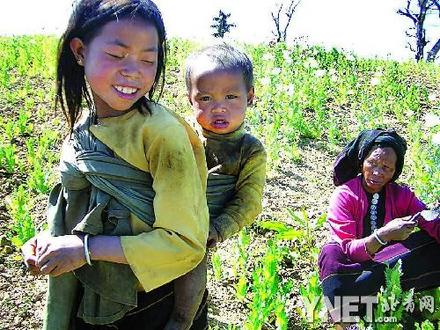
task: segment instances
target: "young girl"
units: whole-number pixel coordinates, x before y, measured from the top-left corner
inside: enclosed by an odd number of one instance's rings
[[[205,194],[207,173],[203,147],[193,131],[179,118],[152,100],[155,93],[163,88],[166,52],[165,31],[160,12],[154,3],[148,0],[81,0],[76,4],[67,29],[61,39],[59,49],[57,78],[57,100],[68,120],[71,134],[63,144],[60,164],[61,182],[50,194],[48,214],[49,232],[32,238],[23,248],[25,262],[33,273],[49,275],[49,287],[44,322],[44,329],[163,329],[173,308],[173,280],[197,266],[204,256],[208,229],[208,213]],[[206,307],[193,325],[193,329],[207,329]]]

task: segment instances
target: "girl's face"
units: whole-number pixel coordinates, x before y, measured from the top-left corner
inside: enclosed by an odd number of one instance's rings
[[[97,35],[86,45],[78,38],[72,39],[70,46],[80,64],[84,66],[85,75],[91,89],[98,117],[118,116],[129,110],[135,102],[150,91],[156,75],[158,56],[158,35],[155,27],[141,19],[123,19],[105,24]]]
[[[397,160],[397,156],[393,148],[387,147],[378,147],[372,149],[369,154],[364,161],[362,167],[363,181],[363,185],[366,191],[373,193],[379,192],[392,178],[394,176],[396,165]]]

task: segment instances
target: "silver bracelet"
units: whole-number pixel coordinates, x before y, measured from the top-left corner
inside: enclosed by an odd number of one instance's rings
[[[92,266],[91,257],[91,253],[90,253],[88,244],[89,234],[86,234],[84,237],[84,252],[86,261],[88,265]]]
[[[377,229],[375,229],[373,233],[374,238],[383,246],[387,245],[389,243],[387,242],[386,242],[379,238],[381,237],[378,236]]]

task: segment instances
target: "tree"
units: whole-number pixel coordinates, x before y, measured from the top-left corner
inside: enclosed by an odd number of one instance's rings
[[[287,9],[282,13],[286,16],[286,20],[283,28],[282,23],[280,18],[283,8],[283,4],[278,5],[276,12],[277,13],[271,12],[272,20],[275,26],[275,31],[272,32],[276,39],[274,40],[277,42],[285,42],[287,37],[287,31],[291,21],[293,15],[301,1],[302,0],[290,0],[290,3]]]
[[[228,20],[231,15],[230,13],[228,14],[224,13],[221,9],[219,12],[218,16],[213,18],[214,23],[210,27],[214,29],[215,29],[215,31],[212,35],[216,38],[223,38],[226,33],[230,33],[230,29],[237,26],[233,23],[228,23]]]
[[[411,42],[407,42],[411,51],[415,52],[415,58],[417,62],[424,59],[425,46],[430,42],[426,38],[426,33],[425,24],[427,15],[431,14],[435,14],[435,11],[438,11],[438,16],[440,19],[440,0],[407,0],[406,7],[397,11],[397,13],[406,17],[412,21],[413,25],[406,33],[407,36],[411,38],[415,38],[416,44],[415,49]],[[440,49],[440,37],[434,44],[430,51],[427,52],[427,61],[434,61]]]

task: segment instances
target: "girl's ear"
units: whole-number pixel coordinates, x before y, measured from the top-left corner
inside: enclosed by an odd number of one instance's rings
[[[79,66],[84,66],[84,56],[85,46],[81,39],[80,39],[76,37],[70,41],[70,47]]]
[[[254,88],[252,85],[247,94],[247,104],[248,106],[252,106],[253,105],[254,95]]]

